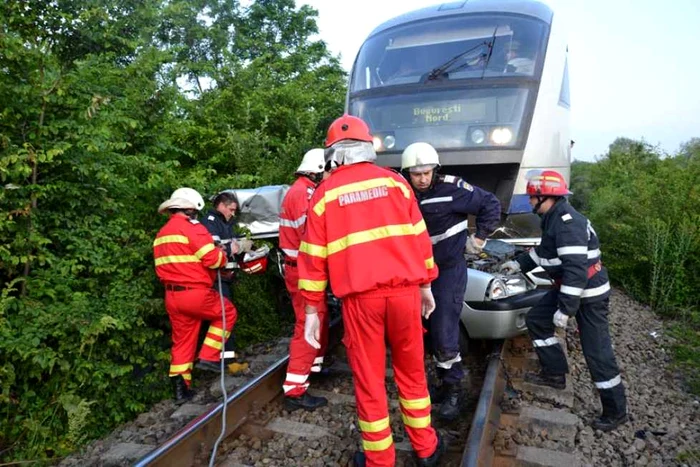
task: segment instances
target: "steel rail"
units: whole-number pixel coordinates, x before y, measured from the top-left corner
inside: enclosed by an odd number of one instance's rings
[[[476,467],[492,465],[494,454],[492,443],[499,425],[500,411],[499,404],[505,388],[505,380],[501,363],[505,347],[504,341],[500,340],[495,343],[494,349],[490,356],[482,388],[465,447],[463,453],[461,467]]]
[[[136,462],[135,467],[155,466],[184,467],[193,465],[196,458],[210,452],[220,433],[221,420],[224,405],[222,401],[214,408],[194,419],[165,442]],[[284,381],[289,354],[274,363],[262,373],[227,397],[225,438],[246,422],[251,411],[258,409],[271,401],[282,393],[282,385]],[[330,322],[330,332],[329,341],[334,342],[340,333],[341,318],[339,317]]]

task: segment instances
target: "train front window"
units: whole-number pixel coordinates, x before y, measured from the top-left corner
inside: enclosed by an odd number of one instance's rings
[[[546,25],[542,21],[516,16],[458,16],[417,22],[387,30],[368,39],[362,47],[355,64],[350,91],[358,91],[379,87],[426,82],[432,71],[449,64],[440,77],[451,80],[472,78],[514,76],[533,76],[539,68],[544,52]]]
[[[379,152],[400,151],[413,142],[424,141],[439,149],[515,148],[523,143],[522,127],[529,91],[527,87],[489,88],[429,91],[408,95],[399,95],[380,97],[355,97],[350,99],[350,114],[358,116],[367,122],[375,138],[375,147]]]

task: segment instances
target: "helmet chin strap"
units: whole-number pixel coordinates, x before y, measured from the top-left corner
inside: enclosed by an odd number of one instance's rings
[[[532,211],[533,213],[541,216],[542,215],[538,212],[543,203],[546,201],[547,197],[541,196],[537,196],[537,204],[533,207]]]

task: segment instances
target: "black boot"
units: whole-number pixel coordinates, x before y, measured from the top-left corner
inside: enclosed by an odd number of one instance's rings
[[[194,395],[194,391],[188,388],[186,383],[182,375],[178,375],[170,378],[173,386],[175,403],[179,405],[184,403],[192,399]]]
[[[290,412],[299,409],[303,409],[309,411],[313,411],[320,407],[326,406],[328,402],[327,398],[313,396],[306,392],[302,396],[298,397],[285,396],[284,403],[285,410],[290,411]]]
[[[201,359],[196,363],[195,368],[206,371],[217,373],[221,373],[221,361],[215,361],[201,360]]]
[[[440,459],[445,452],[447,447],[440,433],[436,430],[437,439],[438,441],[435,452],[427,458],[416,458],[416,462],[418,466],[424,466],[429,467],[438,466]]]
[[[612,417],[604,415],[595,419],[591,425],[594,430],[600,430],[605,432],[612,431],[620,425],[625,423],[629,420],[626,412],[621,415]]]
[[[565,389],[566,385],[566,379],[565,375],[551,375],[540,372],[538,373],[527,373],[525,376],[525,381],[534,384],[542,386],[548,386],[557,389]]]
[[[442,386],[446,386],[444,392],[445,395],[438,412],[438,417],[443,420],[451,421],[456,419],[460,413],[460,401],[461,389],[459,384],[449,383]]]

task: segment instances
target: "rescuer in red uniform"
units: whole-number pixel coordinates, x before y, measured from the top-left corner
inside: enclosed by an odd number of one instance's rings
[[[294,333],[290,345],[289,361],[283,388],[285,396],[285,408],[290,411],[302,408],[310,411],[327,404],[327,398],[313,396],[306,391],[309,385],[308,380],[311,372],[320,372],[327,344],[328,313],[325,299],[320,302],[317,315],[320,321],[320,349],[313,348],[304,338],[304,330],[306,318],[304,300],[298,288],[299,275],[297,265],[298,251],[305,228],[309,201],[317,185],[323,180],[325,162],[323,149],[318,148],[307,151],[296,171],[297,178],[285,196],[281,206],[279,225],[279,245],[285,256],[284,262],[285,282],[287,289],[290,294],[296,318]]]
[[[199,355],[198,368],[217,371],[220,367],[223,333],[228,339],[237,317],[237,312],[231,301],[212,288],[216,274],[216,270],[226,265],[226,254],[214,245],[212,235],[196,219],[197,214],[204,206],[204,201],[198,192],[190,188],[178,188],[158,209],[159,213],[170,212],[170,219],[159,231],[153,244],[156,274],[165,286],[165,304],[172,326],[172,340],[171,363],[169,373],[173,383],[176,402],[180,403],[192,398],[191,375],[201,321],[206,320],[211,322]],[[225,330],[222,320],[222,299],[225,312]]]
[[[355,456],[356,465],[394,466],[395,450],[390,426],[385,385],[386,339],[389,343],[403,421],[419,465],[436,465],[445,447],[431,424],[431,404],[425,376],[421,316],[428,318],[435,306],[429,283],[437,277],[430,240],[413,192],[401,175],[372,163],[376,158],[368,126],[359,118],[345,115],[332,123],[327,134],[325,160],[330,176],[317,187],[310,201],[306,230],[299,249],[299,288],[306,301],[305,340],[320,349],[320,320],[317,315],[329,280],[334,294],[342,300],[345,334],[343,338],[353,376],[359,423],[364,451]]]

